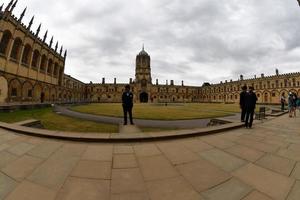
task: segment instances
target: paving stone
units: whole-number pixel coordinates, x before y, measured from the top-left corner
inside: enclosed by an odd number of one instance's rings
[[[57,200],[109,200],[110,198],[110,181],[106,180],[97,180],[85,179],[73,178],[69,178],[66,182],[63,187],[60,191],[56,199]]]
[[[13,146],[7,149],[7,151],[18,156],[22,156],[23,155],[29,151],[36,146],[31,144],[25,143],[20,143],[18,144]]]
[[[10,147],[11,146],[5,143],[3,144],[1,144],[0,147],[0,152]]]
[[[201,194],[206,198],[209,200],[214,200],[218,199],[227,200],[239,200],[241,199],[251,192],[252,188],[252,187],[234,178],[227,181],[209,190],[202,193]]]
[[[77,165],[73,170],[71,174],[71,176],[83,178],[99,179],[103,179],[107,180],[111,179],[111,167],[112,163],[110,162],[94,161],[82,160],[80,161],[79,161]]]
[[[162,143],[158,144],[158,146],[159,148],[172,163],[173,164],[175,165],[189,162],[194,161],[199,159],[199,156],[195,153],[189,150],[179,143]]]
[[[272,199],[264,194],[261,193],[257,191],[254,191],[252,192],[245,198],[242,200],[272,200]]]
[[[134,145],[134,149],[136,156],[140,157],[151,156],[160,155],[161,153],[160,151],[155,144],[140,144],[138,145]]]
[[[225,151],[241,158],[247,160],[251,162],[254,162],[264,155],[265,153],[248,147],[239,145],[236,145],[227,149],[225,149]]]
[[[207,161],[203,159],[200,160],[195,162],[194,162],[176,166],[176,168],[185,179],[188,180],[190,184],[192,184],[195,189],[199,192],[203,191],[219,184],[231,178],[230,174],[220,169],[214,165]]]
[[[152,157],[142,157],[138,159],[139,165],[142,172],[143,176],[146,181],[167,178],[175,177],[179,175],[178,173],[165,157],[161,156],[154,156]]]
[[[30,156],[24,155],[24,156],[14,161],[1,170],[3,172],[7,175],[18,181],[21,181],[31,173],[42,161],[41,159]]]
[[[4,199],[10,192],[14,190],[17,185],[17,182],[15,181],[11,178],[0,172],[0,199]]]
[[[229,154],[217,149],[214,149],[210,150],[200,153],[201,157],[202,157],[207,160],[226,171],[230,172],[239,168],[246,164],[247,162],[243,160]]]
[[[294,147],[290,148],[290,147],[287,149],[281,149],[276,153],[279,155],[287,158],[290,159],[297,161],[300,161],[300,153],[299,149],[298,149]]]
[[[125,155],[120,154],[122,155],[114,155],[113,160],[113,168],[117,169],[118,168],[136,168],[138,166],[135,156],[132,154],[123,154]]]
[[[5,151],[1,151],[3,152],[0,152],[0,169],[4,167],[18,158],[18,157],[12,154]]]
[[[142,175],[141,174],[140,170],[137,168],[134,168],[130,169],[113,169],[112,172],[111,189],[111,193],[113,194],[132,193],[138,193],[145,192],[146,190]]]
[[[245,135],[241,135],[240,138],[247,140],[260,141],[264,140],[264,137],[254,136],[256,135],[250,134],[243,134]]]
[[[115,145],[114,148],[114,154],[132,154],[134,153],[133,148],[132,146],[126,145],[128,146],[124,145],[120,146],[119,145]]]
[[[275,199],[285,199],[292,186],[294,182],[294,180],[285,176],[282,175],[263,168],[250,163],[250,164],[247,165],[234,172],[233,174],[241,180],[251,186]]]
[[[300,162],[298,162],[295,167],[292,173],[292,177],[296,178],[296,179],[300,180]]]
[[[183,145],[183,146],[193,152],[197,153],[201,152],[214,148],[214,147],[198,139],[188,139],[190,140],[186,140],[180,143]]]
[[[147,193],[131,193],[129,194],[115,194],[111,195],[111,200],[150,200],[150,199]]]
[[[289,176],[295,165],[295,161],[291,160],[281,157],[273,155],[268,154],[264,156],[257,161],[256,164],[282,174],[288,176]]]
[[[299,200],[300,198],[300,181],[296,181],[296,182],[291,191],[287,199],[288,200]]]
[[[49,200],[54,200],[56,195],[56,192],[45,187],[26,181],[25,181],[18,185],[17,187],[13,192],[9,194],[9,195],[5,200]]]
[[[58,151],[42,164],[28,177],[28,181],[29,180],[33,182],[56,190],[60,188],[79,160],[79,145],[77,148],[74,146],[63,146],[65,147]],[[73,148],[74,152],[71,152]]]
[[[150,181],[146,183],[150,197],[151,199],[160,200],[201,200],[200,194],[194,191],[192,187],[181,177],[176,177],[174,178],[167,179],[152,181]]]
[[[238,144],[247,146],[251,148],[258,149],[256,150],[262,151],[268,153],[273,153],[277,151],[279,147],[280,146],[265,143],[261,142],[254,141],[245,139],[241,139],[236,141]]]
[[[82,155],[85,151],[87,149],[87,145],[80,143],[66,143],[57,151],[56,151],[57,153],[62,155],[69,156],[73,156],[78,157],[82,156]]]
[[[218,148],[223,149],[228,148],[236,144],[230,141],[224,140],[223,138],[216,136],[206,136],[200,139],[203,141],[204,141],[209,144]]]
[[[290,143],[285,141],[272,139],[266,139],[262,141],[263,143],[279,146],[281,148],[287,148],[290,144]]]
[[[47,158],[54,152],[62,146],[62,143],[58,142],[44,142],[44,143],[37,146],[28,152],[27,154],[41,158]]]
[[[100,146],[98,145],[91,145],[87,147],[87,149],[84,153],[82,157],[82,159],[87,160],[107,161],[112,162],[113,146],[111,145]]]

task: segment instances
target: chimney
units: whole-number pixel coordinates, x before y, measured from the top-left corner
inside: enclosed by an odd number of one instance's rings
[[[105,78],[102,78],[102,84],[105,84]]]
[[[168,80],[166,80],[166,85],[168,85]]]
[[[262,72],[261,77],[262,78],[264,78],[264,74]]]
[[[171,84],[173,87],[174,83],[174,80],[171,80]]]
[[[158,79],[156,79],[156,85],[158,85]]]
[[[254,76],[255,80],[257,77],[255,74]]]
[[[129,83],[130,84],[132,84],[132,78],[130,78]]]
[[[114,78],[114,84],[116,84],[116,78]]]
[[[240,75],[240,79],[241,81],[245,79],[244,78],[243,75]]]
[[[182,86],[184,86],[184,81],[182,79]]]
[[[225,80],[225,84],[226,83],[229,81]]]
[[[279,71],[280,70],[276,69],[276,75],[279,76]]]

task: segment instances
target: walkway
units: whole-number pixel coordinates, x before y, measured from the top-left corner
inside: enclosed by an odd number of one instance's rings
[[[134,122],[137,126],[144,127],[172,128],[177,129],[175,128],[188,129],[195,128],[206,127],[207,125],[210,121],[210,119],[203,119],[181,120],[174,120],[170,121],[164,120],[150,120],[134,119]],[[54,111],[66,116],[77,118],[85,120],[103,123],[116,124],[122,124],[123,122],[123,118],[112,117],[102,116],[84,113],[77,112],[71,110],[66,107],[60,106],[55,106]],[[229,116],[228,119],[230,121],[236,121],[240,117],[234,116]],[[224,117],[223,120],[226,120],[226,117]]]
[[[0,199],[11,200],[80,200],[84,199],[95,200],[115,200],[119,199],[138,200],[239,200],[268,200],[272,199],[285,200],[300,200],[300,118],[290,119],[285,115],[262,124],[258,124],[252,129],[239,129],[215,135],[176,140],[142,143],[107,144],[103,143],[79,143],[37,138],[17,134],[0,128]]]

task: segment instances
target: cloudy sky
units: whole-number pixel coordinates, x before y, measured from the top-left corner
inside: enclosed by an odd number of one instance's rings
[[[152,61],[152,78],[154,83],[157,77],[160,83],[173,79],[179,85],[183,79],[186,85],[200,85],[204,82],[217,83],[222,80],[237,80],[241,73],[247,78],[251,78],[262,73],[269,75],[274,74],[277,67],[281,73],[300,71],[300,8],[295,0],[163,0],[41,0],[20,0],[14,13],[17,17],[27,5],[27,14],[23,21],[27,24],[32,16],[35,15],[35,25],[31,28],[35,31],[39,23],[42,22],[41,38],[47,28],[52,36],[68,50],[68,55],[65,72],[85,82],[101,82],[102,77],[106,77],[107,82],[113,82],[113,78],[117,76],[117,82],[128,82],[129,78],[134,78],[135,68],[135,58],[144,43],[146,51],[150,54]],[[10,0],[4,0],[5,5]]]

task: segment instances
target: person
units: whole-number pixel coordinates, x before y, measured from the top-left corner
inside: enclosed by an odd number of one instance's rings
[[[125,91],[123,92],[122,99],[122,104],[124,116],[124,125],[127,125],[127,113],[129,113],[129,116],[131,125],[135,124],[133,122],[132,116],[133,100],[133,94],[130,90],[130,85],[126,85],[125,87]]]
[[[242,87],[242,92],[240,94],[240,103],[239,101],[241,112],[241,122],[245,122],[246,109],[245,106],[245,97],[247,93],[247,87],[246,85]]]
[[[285,101],[286,101],[285,98],[285,93],[282,93],[281,98],[280,96],[281,109],[282,113],[284,111]]]
[[[245,104],[246,112],[245,127],[248,128],[252,128],[253,121],[253,117],[257,100],[257,97],[255,93],[254,92],[254,87],[250,86],[252,87],[249,87],[249,90],[245,97]]]
[[[293,103],[294,99],[293,101],[293,96],[292,92],[289,92],[288,99],[288,105],[289,117],[291,118],[293,114]]]
[[[292,109],[293,117],[296,117],[297,104],[297,100],[298,98],[296,94],[297,93],[293,93],[292,95],[292,99],[293,99],[292,103],[293,111]]]
[[[300,111],[300,98],[297,98],[296,105],[299,111]]]

